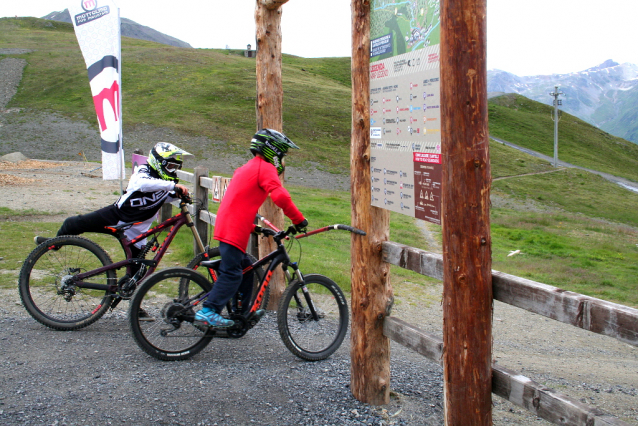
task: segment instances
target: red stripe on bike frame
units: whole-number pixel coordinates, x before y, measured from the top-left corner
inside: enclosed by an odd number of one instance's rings
[[[250,313],[254,313],[260,306],[267,287],[268,287],[269,282],[273,274],[273,270],[269,271],[268,272],[260,289],[254,304],[253,305],[250,311]]]
[[[102,305],[100,304],[93,312],[92,310],[92,314],[94,314],[100,309]]]

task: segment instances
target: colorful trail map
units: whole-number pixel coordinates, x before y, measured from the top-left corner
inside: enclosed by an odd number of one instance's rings
[[[372,41],[371,62],[410,52],[432,45],[439,44],[440,13],[440,0],[373,0],[371,8],[371,24],[370,37]]]

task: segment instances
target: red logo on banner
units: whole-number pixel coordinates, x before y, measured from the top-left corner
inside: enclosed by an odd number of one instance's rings
[[[93,97],[95,107],[100,126],[101,131],[104,131],[107,127],[104,111],[104,100],[107,100],[111,107],[116,121],[119,121],[119,100],[120,92],[118,83],[115,81],[110,88],[105,88],[97,95]]]
[[[97,7],[97,0],[82,0],[81,4],[83,9],[88,12],[96,9]]]

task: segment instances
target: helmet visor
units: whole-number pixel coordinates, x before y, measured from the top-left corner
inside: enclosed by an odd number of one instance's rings
[[[180,163],[169,161],[166,162],[165,168],[168,172],[173,173],[182,168],[182,164]]]

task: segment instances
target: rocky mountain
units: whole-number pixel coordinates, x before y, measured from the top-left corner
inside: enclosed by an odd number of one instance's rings
[[[122,36],[140,39],[178,47],[192,48],[192,45],[162,33],[151,28],[137,23],[129,19],[121,17],[121,26]],[[45,19],[63,22],[72,23],[68,8],[60,12],[53,12],[41,18]]]
[[[583,71],[565,74],[528,76],[521,77],[501,70],[488,70],[488,92],[516,93],[551,106],[554,99],[549,93],[557,86],[566,95],[561,97],[563,110],[580,118],[616,136],[638,143],[638,66],[629,63],[619,64],[609,59],[598,66]]]

